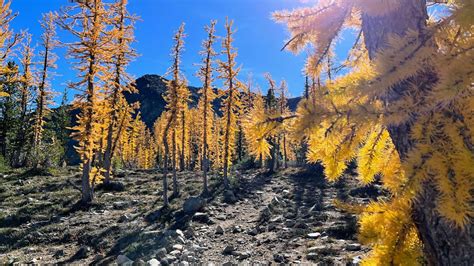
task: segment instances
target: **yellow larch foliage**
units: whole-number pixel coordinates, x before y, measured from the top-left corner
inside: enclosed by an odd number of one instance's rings
[[[223,50],[222,53],[225,57],[225,60],[219,62],[219,78],[224,79],[224,98],[222,108],[224,121],[224,128],[223,165],[224,185],[227,190],[229,188],[228,169],[232,161],[232,157],[235,151],[235,141],[237,130],[237,116],[239,112],[241,102],[239,98],[241,83],[236,79],[241,67],[237,67],[235,59],[237,55],[236,49],[232,45],[234,40],[232,35],[236,32],[232,28],[233,22],[227,19],[225,27],[226,31],[226,35],[223,39],[222,46]]]
[[[12,50],[18,42],[20,38],[20,34],[14,34],[10,27],[10,22],[15,18],[17,14],[12,12],[10,8],[11,4],[11,1],[0,0],[0,74],[4,74],[10,72],[6,64],[6,63],[12,54]],[[0,87],[0,97],[8,96],[7,92],[1,91],[4,89]]]
[[[422,244],[418,236],[437,229],[429,227],[423,232],[417,230],[412,219],[415,206],[420,210],[424,206],[418,206],[417,196],[425,194],[428,185],[436,184],[436,209],[426,215],[441,215],[442,219],[439,224],[445,223],[452,227],[451,231],[462,232],[472,223],[473,209],[474,174],[473,145],[472,140],[474,124],[473,76],[474,66],[474,40],[472,32],[474,4],[470,1],[448,1],[450,13],[439,21],[430,22],[422,32],[409,29],[401,35],[390,34],[378,51],[371,47],[370,62],[367,50],[363,44],[356,43],[346,63],[352,71],[326,84],[325,93],[316,97],[314,102],[305,99],[299,104],[293,134],[308,139],[309,148],[307,157],[310,162],[320,161],[325,167],[325,173],[329,180],[336,180],[345,171],[347,162],[357,159],[359,178],[363,184],[370,183],[380,176],[384,187],[391,192],[391,197],[385,202],[374,202],[363,208],[360,220],[360,239],[365,243],[372,246],[373,250],[362,264],[369,265],[418,265],[423,263]],[[287,24],[292,37],[284,47],[294,52],[302,51],[309,44],[315,48],[308,61],[306,73],[318,71],[331,46],[343,27],[355,27],[367,31],[359,21],[387,16],[402,8],[397,1],[371,0],[338,0],[334,1],[320,1],[315,7],[274,13],[275,20]],[[404,144],[400,142],[400,137],[392,128],[410,124]],[[367,36],[359,35],[356,42],[367,41]]]

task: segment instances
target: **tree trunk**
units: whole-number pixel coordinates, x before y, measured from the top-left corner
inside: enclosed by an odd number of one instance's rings
[[[173,180],[173,195],[176,196],[179,194],[177,178],[176,159],[176,131],[177,130],[173,129],[172,136],[172,162]]]
[[[413,205],[413,219],[424,246],[425,257],[431,265],[474,265],[474,225],[472,224],[463,230],[457,229],[445,219],[440,216],[436,209],[435,204],[439,195],[437,190],[432,180],[429,180],[423,184],[422,189]],[[383,16],[373,17],[366,14],[362,14],[362,27],[365,43],[372,60],[379,50],[385,48],[387,37],[391,34],[405,35],[408,30],[415,30],[419,32],[420,37],[424,35],[426,30],[427,9],[425,0],[399,0],[401,7]],[[413,123],[417,118],[412,122],[387,128],[403,163],[413,146],[413,141],[410,136]],[[416,82],[420,88],[429,90],[437,80],[427,65],[426,71],[417,75],[410,82]],[[386,100],[387,105],[400,98],[409,83],[403,82],[392,90]]]

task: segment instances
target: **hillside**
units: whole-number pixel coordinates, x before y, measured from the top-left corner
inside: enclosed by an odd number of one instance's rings
[[[139,102],[142,119],[149,128],[151,128],[154,122],[161,114],[164,111],[166,103],[162,97],[166,90],[166,83],[167,79],[161,76],[153,74],[146,74],[136,80],[135,85],[138,91],[136,94],[127,94],[126,97],[130,103]],[[190,93],[191,91],[190,107],[194,107],[197,105],[199,97],[199,87],[188,86]],[[301,99],[301,97],[287,99],[289,107],[292,111],[296,110],[296,106]],[[214,104],[214,108],[217,113],[220,113],[220,99],[217,99]]]

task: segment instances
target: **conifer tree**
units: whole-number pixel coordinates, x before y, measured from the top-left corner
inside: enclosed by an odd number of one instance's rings
[[[3,73],[0,77],[0,84],[2,85],[2,89],[6,96],[1,98],[0,105],[2,121],[0,131],[0,151],[3,158],[8,158],[11,165],[11,145],[16,135],[15,133],[18,127],[18,115],[20,111],[18,104],[19,100],[19,94],[20,90],[19,85],[20,78],[19,73],[19,69],[14,61],[9,61]]]
[[[166,123],[164,128],[162,137],[164,146],[164,161],[163,184],[163,203],[165,208],[169,205],[167,192],[168,188],[167,177],[169,169],[170,152],[168,139],[171,129],[172,152],[171,156],[173,175],[173,192],[177,193],[176,162],[176,152],[175,145],[176,139],[175,130],[177,126],[178,116],[181,110],[182,101],[180,92],[185,85],[180,69],[181,55],[184,49],[184,22],[175,34],[174,39],[175,43],[172,49],[173,64],[170,71],[172,73],[173,79],[167,82],[167,89],[165,97],[165,101],[167,102],[166,109]]]
[[[230,189],[229,179],[228,178],[229,164],[230,164],[235,145],[234,143],[237,126],[236,121],[236,116],[239,110],[240,105],[239,92],[239,81],[237,80],[237,76],[240,70],[236,65],[235,59],[237,55],[236,49],[232,45],[234,40],[232,35],[236,32],[232,30],[233,21],[227,19],[225,24],[226,34],[223,40],[222,45],[223,50],[222,53],[225,57],[225,61],[219,61],[219,77],[224,79],[225,89],[225,98],[223,102],[223,116],[225,120],[224,144],[223,167],[223,177],[225,189]]]
[[[112,59],[112,64],[113,78],[110,85],[112,88],[109,95],[110,101],[110,122],[107,129],[106,145],[104,155],[104,184],[110,182],[110,176],[113,153],[114,133],[116,138],[120,138],[117,124],[119,123],[118,110],[120,100],[123,96],[122,92],[132,92],[135,90],[133,86],[130,86],[131,80],[130,76],[126,72],[126,66],[136,57],[136,53],[130,45],[134,40],[134,23],[138,17],[128,14],[127,7],[128,0],[119,0],[115,3],[111,5],[111,11],[112,15],[111,22],[113,29],[110,35],[113,40],[114,52]]]
[[[20,34],[15,34],[10,28],[10,23],[17,15],[17,13],[13,13],[10,8],[11,1],[0,0],[0,75],[8,74],[12,70],[8,65],[10,57],[12,54],[13,48],[17,45],[21,38]],[[0,98],[8,95],[7,91],[6,93],[0,86]]]
[[[19,123],[20,123],[16,138],[15,150],[13,156],[12,161],[13,167],[23,166],[25,162],[26,156],[26,152],[25,147],[27,143],[28,136],[27,131],[29,126],[29,122],[27,118],[28,112],[28,105],[30,104],[32,96],[32,91],[34,84],[34,79],[32,71],[33,60],[34,54],[34,50],[31,43],[31,34],[25,33],[23,38],[24,42],[22,46],[21,62],[22,68],[21,85],[20,89],[21,93],[20,100],[20,114]]]
[[[214,43],[216,38],[215,33],[215,29],[216,21],[211,21],[210,25],[205,27],[208,37],[203,43],[203,49],[200,53],[203,57],[203,61],[198,73],[198,75],[203,83],[203,87],[200,91],[200,97],[198,107],[202,117],[201,127],[202,131],[202,139],[201,168],[203,172],[203,194],[208,194],[208,185],[207,174],[210,166],[209,157],[209,147],[210,137],[212,130],[212,118],[214,115],[212,104],[216,97],[212,87],[213,77],[213,58],[215,57],[216,53],[213,48]]]
[[[43,15],[41,25],[43,32],[41,39],[41,46],[43,50],[40,54],[41,58],[41,69],[39,75],[40,75],[37,89],[36,108],[33,129],[33,154],[37,156],[42,140],[42,135],[44,128],[44,119],[50,110],[48,106],[51,102],[52,94],[48,80],[50,75],[50,68],[56,68],[55,61],[56,63],[56,56],[52,50],[58,45],[58,41],[56,39],[55,15],[51,12]],[[37,167],[37,161],[33,167]]]
[[[98,146],[96,142],[98,133],[97,131],[98,121],[98,104],[104,97],[103,85],[108,78],[105,64],[110,61],[112,51],[110,49],[111,45],[107,30],[109,26],[109,15],[102,0],[87,0],[85,1],[77,1],[71,6],[64,8],[61,13],[58,21],[60,26],[78,39],[76,42],[69,44],[68,55],[76,61],[74,61],[80,80],[71,85],[78,89],[84,89],[82,94],[77,97],[74,106],[76,108],[80,108],[81,113],[78,117],[78,124],[74,129],[73,135],[79,142],[78,152],[80,153],[82,164],[82,204],[89,204],[93,199],[93,190],[94,182],[100,180],[100,169],[93,166],[93,160]]]
[[[299,105],[296,131],[309,137],[308,160],[323,162],[328,179],[335,180],[340,176],[352,158],[357,158],[359,175],[362,183],[371,183],[379,174],[385,188],[392,193],[390,201],[371,203],[363,209],[360,221],[360,239],[374,248],[364,263],[376,265],[414,263],[418,265],[422,250],[428,264],[455,265],[474,263],[472,245],[474,237],[472,229],[473,169],[472,129],[474,125],[472,109],[472,82],[473,54],[472,19],[473,5],[467,1],[448,1],[451,13],[437,21],[428,21],[426,1],[416,0],[386,1],[339,1],[322,1],[313,8],[305,8],[289,12],[279,12],[274,15],[276,19],[287,24],[293,37],[285,47],[297,52],[311,42],[316,52],[308,59],[307,70],[314,70],[320,66],[335,38],[346,25],[360,27],[362,37],[356,39],[355,49],[362,55],[353,66],[352,72],[326,84],[327,94],[318,94],[317,104],[304,101]]]

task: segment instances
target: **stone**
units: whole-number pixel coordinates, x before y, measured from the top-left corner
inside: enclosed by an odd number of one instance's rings
[[[236,225],[232,227],[232,233],[234,233],[234,234],[242,232],[242,230],[240,226],[238,225]]]
[[[272,223],[281,223],[283,220],[283,216],[279,215],[280,216],[277,216],[269,221]]]
[[[118,256],[116,261],[119,266],[132,266],[133,264],[133,260],[129,259],[127,256],[123,255],[120,255]]]
[[[196,212],[192,218],[192,220],[198,222],[207,224],[211,221],[208,214],[207,213],[197,212]]]
[[[316,260],[318,258],[318,254],[316,253],[308,253],[306,257],[308,260]]]
[[[167,252],[166,248],[160,248],[160,250],[159,248],[155,254],[156,257],[160,259],[165,257],[166,256],[168,252]]]
[[[273,260],[278,263],[286,263],[288,261],[287,258],[286,258],[281,254],[278,253],[273,255]]]
[[[248,230],[247,234],[253,236],[257,235],[259,232],[257,228],[253,228],[249,230]]]
[[[188,197],[183,204],[183,209],[184,213],[189,214],[193,214],[203,209],[205,205],[205,200],[200,197]]]
[[[237,251],[233,252],[233,255],[237,257],[238,260],[243,260],[248,258],[252,255],[251,254],[249,251],[239,252],[241,251]]]
[[[360,256],[356,256],[352,258],[352,265],[359,265],[361,263],[362,259],[363,258],[359,255]]]
[[[181,252],[180,250],[174,250],[170,252],[169,255],[176,257],[180,256]]]
[[[121,223],[131,220],[131,216],[129,214],[125,214],[121,216],[120,217],[118,221],[120,223]]]
[[[65,254],[63,249],[61,249],[57,250],[54,254],[53,257],[58,258],[60,258],[64,256]]]
[[[235,247],[231,245],[229,245],[225,247],[223,251],[223,254],[226,255],[230,255],[235,251]]]
[[[160,261],[160,265],[162,265],[166,266],[170,264],[170,262],[166,259],[168,258],[162,258]]]
[[[79,259],[86,258],[90,252],[90,248],[86,246],[81,246],[79,250],[75,253],[74,258]]]
[[[160,266],[160,262],[156,259],[154,258],[152,259],[148,261],[147,260],[147,265],[152,266]]]
[[[133,266],[146,266],[147,264],[146,262],[141,259],[139,259],[133,262]]]
[[[315,239],[320,237],[321,235],[321,233],[317,232],[313,232],[315,233],[311,233],[307,234],[307,237],[311,239]]]
[[[271,210],[267,207],[265,207],[260,213],[259,221],[262,222],[268,222],[270,219],[272,215],[272,214]]]
[[[129,205],[130,204],[124,201],[118,201],[113,203],[113,208],[117,210],[121,210],[126,209]]]
[[[237,202],[237,198],[236,197],[232,190],[225,190],[223,194],[223,201],[226,203],[232,204],[236,202]]]
[[[176,261],[178,259],[174,256],[169,254],[165,257],[167,261],[172,262]]]
[[[349,243],[351,244],[347,244],[345,248],[348,251],[357,251],[361,250],[361,245],[357,243]]]
[[[335,252],[335,250],[329,246],[325,245],[320,245],[316,246],[313,246],[307,249],[308,253],[314,253],[326,255],[330,254],[334,254]]]
[[[308,229],[309,227],[306,223],[299,221],[301,222],[297,222],[294,226],[294,228],[303,229]]]
[[[176,233],[177,235],[183,238],[185,238],[185,236],[182,230],[178,229],[177,228]]]
[[[225,233],[225,232],[224,228],[220,225],[219,224],[216,228],[215,233],[217,234],[221,234],[221,235]]]
[[[182,251],[184,249],[183,245],[179,244],[176,244],[172,246],[173,250],[177,250]]]

